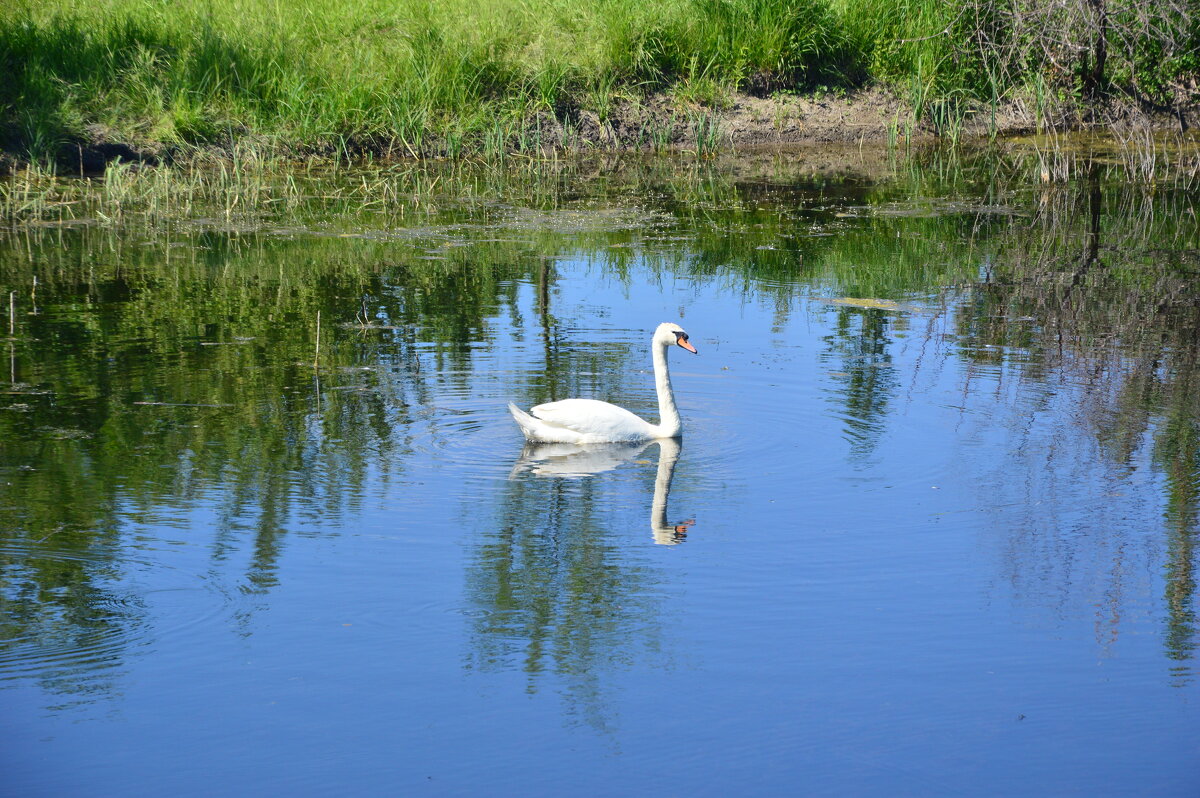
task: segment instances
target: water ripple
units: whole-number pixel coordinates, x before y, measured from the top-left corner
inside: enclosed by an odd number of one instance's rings
[[[226,601],[211,599],[220,589],[205,576],[148,560],[124,558],[114,560],[104,556],[11,543],[0,546],[8,614],[17,619],[20,633],[0,643],[0,681],[78,668],[116,665],[130,653],[201,625],[216,623]]]

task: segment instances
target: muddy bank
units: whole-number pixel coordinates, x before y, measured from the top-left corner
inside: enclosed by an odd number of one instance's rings
[[[893,94],[880,88],[848,94],[760,97],[738,94],[723,108],[692,107],[683,109],[661,96],[639,104],[627,103],[619,104],[603,123],[595,113],[584,111],[578,115],[578,126],[573,130],[569,116],[557,144],[570,146],[572,137],[585,145],[623,149],[654,147],[664,140],[663,131],[669,132],[665,142],[673,149],[708,149],[720,151],[743,148],[755,149],[775,145],[808,145],[886,142],[901,136],[937,137],[934,126],[917,121],[914,112]]]
[[[721,107],[685,105],[666,95],[616,102],[604,117],[592,110],[572,108],[538,114],[504,138],[506,151],[533,156],[572,152],[689,151],[706,155],[797,147],[871,145],[1020,136],[1039,131],[1066,132],[1088,130],[1128,138],[1131,131],[1190,132],[1200,108],[1152,109],[1124,102],[1037,109],[1029,102],[1013,101],[996,108],[978,108],[942,125],[929,113],[918,119],[910,104],[888,89],[876,87],[853,92],[763,97],[737,94]],[[237,144],[265,156],[301,158],[369,155],[388,158],[434,158],[471,156],[489,149],[480,142],[450,142],[431,134],[417,149],[392,141],[376,139],[347,139],[332,147],[294,146],[231,127],[232,138],[197,147],[150,140],[119,141],[100,125],[88,126],[84,139],[63,144],[56,163],[61,174],[97,174],[114,160],[152,165],[197,157],[227,158]],[[0,154],[0,175],[21,166],[21,158],[11,152]]]
[[[560,124],[555,145],[569,147],[573,140],[584,145],[621,149],[640,148],[655,144],[654,131],[669,126],[671,148],[681,149],[709,146],[719,150],[768,148],[775,145],[833,145],[903,141],[934,141],[941,138],[969,138],[1019,136],[1043,130],[1066,132],[1087,130],[1117,134],[1129,129],[1189,132],[1199,109],[1150,109],[1116,101],[1085,106],[1066,105],[1039,109],[1020,99],[997,107],[969,109],[961,118],[940,123],[928,113],[919,120],[911,105],[891,91],[877,87],[852,93],[762,97],[737,94],[726,108],[678,109],[665,98],[618,106],[606,122],[590,111],[579,114],[578,130]]]

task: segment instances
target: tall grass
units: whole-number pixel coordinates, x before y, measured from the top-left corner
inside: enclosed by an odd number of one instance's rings
[[[832,15],[821,0],[674,0],[651,4],[637,1],[417,0],[346,2],[295,0],[248,4],[229,0],[181,0],[167,5],[136,0],[102,0],[84,12],[66,0],[25,1],[0,10],[0,63],[12,78],[0,86],[0,145],[42,159],[67,144],[102,136],[135,143],[211,144],[250,134],[269,142],[312,150],[334,149],[341,144],[420,155],[432,141],[477,143],[542,111],[563,117],[580,108],[602,110],[614,101],[681,81],[710,80],[735,88],[757,75],[791,82],[828,71],[849,55]]]
[[[883,80],[904,87],[914,108],[948,122],[973,100],[993,101],[1047,71],[1029,48],[1018,49],[999,0],[663,0],[274,0],[252,3],[235,0],[99,0],[84,7],[70,0],[8,0],[0,12],[0,149],[44,161],[89,141],[118,141],[151,151],[218,145],[249,137],[271,149],[331,153],[365,151],[410,155],[461,154],[497,147],[509,150],[545,117],[567,132],[586,110],[604,122],[619,105],[658,91],[689,105],[714,105],[734,91],[769,93]],[[1113,48],[1114,73],[1153,87],[1196,72],[1196,48],[1175,47],[1154,74]],[[1176,26],[1193,45],[1200,40],[1200,25],[1185,14]]]

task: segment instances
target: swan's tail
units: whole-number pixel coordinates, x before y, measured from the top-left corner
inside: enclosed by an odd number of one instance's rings
[[[536,440],[535,435],[535,431],[538,425],[537,421],[527,413],[518,408],[515,404],[509,401],[508,406],[510,412],[527,440]]]
[[[577,444],[581,442],[581,434],[574,430],[546,422],[523,411],[510,402],[508,406],[511,413],[527,441],[541,443],[562,443]]]

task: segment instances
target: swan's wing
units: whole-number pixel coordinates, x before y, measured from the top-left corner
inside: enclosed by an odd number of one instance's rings
[[[534,406],[529,412],[536,418],[549,425],[569,429],[594,439],[611,441],[634,440],[651,436],[651,425],[624,408],[605,402],[589,399],[568,399]]]

